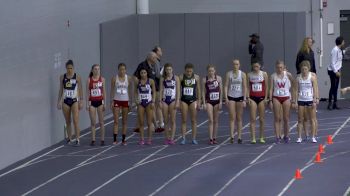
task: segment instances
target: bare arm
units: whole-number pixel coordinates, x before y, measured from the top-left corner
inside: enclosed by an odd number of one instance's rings
[[[289,79],[291,83],[291,92],[290,92],[292,96],[293,94],[295,89],[293,88],[295,84],[294,85],[295,81],[294,78],[293,78],[291,73],[287,72],[287,76]]]
[[[156,95],[155,91],[156,93],[155,82],[153,79],[149,79],[150,81],[150,83],[152,91],[152,102],[154,103],[156,99]]]
[[[220,104],[222,104],[223,96],[223,91],[222,78],[219,76],[217,76],[217,79],[219,83],[220,91]]]
[[[180,89],[180,80],[178,76],[175,76],[176,84],[176,100],[179,104],[180,98],[180,92],[181,94]]]
[[[195,75],[195,79],[197,83],[198,81],[198,85],[196,85],[197,97],[199,103],[197,104],[200,105],[201,103],[201,98],[200,100],[201,96],[201,92],[200,85],[201,85],[199,76],[197,75]]]
[[[206,103],[205,95],[206,93],[205,82],[206,84],[206,78],[202,78],[202,102],[204,106]]]
[[[268,96],[269,84],[268,76],[266,72],[263,73],[263,74],[265,86],[265,100],[268,100]]]
[[[111,108],[113,108],[114,102],[115,88],[115,84],[116,78],[114,75],[111,80],[111,87],[110,94]]]
[[[227,72],[226,75],[225,79],[224,90],[225,102],[228,103],[228,92],[229,78],[229,72]]]
[[[271,101],[272,101],[274,86],[273,75],[271,75],[270,78],[270,82],[269,97]]]
[[[82,81],[80,76],[77,76],[78,86],[79,97],[79,101],[83,101],[84,100],[83,95]]]
[[[132,91],[134,86],[133,84],[133,80],[131,76],[126,77],[128,78],[128,91],[129,103],[129,107],[131,107],[133,102]]]
[[[160,97],[159,101],[160,103],[163,97],[164,91],[164,87],[163,83],[164,79],[162,76],[160,79],[159,90],[159,91],[160,96],[159,94]]]
[[[105,105],[106,101],[106,96],[107,92],[106,94],[107,89],[106,91],[106,85],[105,78],[102,77],[103,87],[103,105]]]
[[[60,85],[58,94],[57,105],[58,109],[61,109],[58,107],[61,103],[62,105],[63,95],[63,75],[61,75],[59,81],[60,81]]]
[[[90,81],[90,77],[88,77],[86,87],[87,98],[86,101],[86,107],[89,107],[89,103],[90,95],[89,87]]]
[[[249,82],[249,73],[245,76],[247,76],[246,79],[247,88],[245,89],[247,90],[246,93],[246,97],[249,98],[250,98],[250,86],[248,86]]]
[[[244,98],[244,102],[247,98],[248,97],[249,97],[247,93],[248,91],[247,81],[247,77],[245,73],[243,71],[242,74],[242,84],[243,82],[242,87],[243,87],[242,91]]]
[[[318,94],[319,93],[318,90],[318,85],[317,78],[314,76],[312,76],[313,89],[314,95],[314,99],[313,97],[314,103],[318,103],[319,99]]]

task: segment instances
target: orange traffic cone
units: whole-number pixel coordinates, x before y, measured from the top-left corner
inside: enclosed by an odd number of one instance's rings
[[[327,144],[333,144],[333,140],[331,135],[328,135],[327,140]]]
[[[318,163],[322,163],[323,161],[321,159],[321,155],[318,151],[316,154],[315,161],[313,162]]]
[[[294,177],[296,180],[301,179],[303,178],[301,174],[301,172],[299,168],[298,168],[295,173],[295,177]]]
[[[321,143],[319,146],[318,152],[321,153],[325,153],[324,148],[324,147]]]

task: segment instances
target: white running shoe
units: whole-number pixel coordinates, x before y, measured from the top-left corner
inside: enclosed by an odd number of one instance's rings
[[[302,142],[302,138],[298,137],[300,138],[297,138],[296,143],[301,143]]]
[[[317,141],[315,137],[312,137],[312,143],[317,143]]]

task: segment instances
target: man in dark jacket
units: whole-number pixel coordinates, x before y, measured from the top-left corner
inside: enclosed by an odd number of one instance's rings
[[[251,64],[258,62],[261,66],[261,69],[263,69],[264,62],[263,59],[264,46],[263,45],[260,41],[260,38],[258,34],[254,33],[249,36],[251,39],[249,43],[249,54],[251,54]]]

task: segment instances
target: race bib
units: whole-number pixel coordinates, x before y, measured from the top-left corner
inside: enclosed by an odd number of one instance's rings
[[[183,92],[184,95],[189,96],[193,96],[193,90],[195,89],[188,87],[184,87]]]
[[[254,83],[256,84],[252,84],[252,91],[255,92],[261,92],[262,90],[262,84],[260,83]]]
[[[209,94],[209,97],[211,101],[215,101],[219,100],[219,92],[213,92]]]
[[[75,91],[73,90],[65,90],[65,97],[68,98],[75,98]]]
[[[149,94],[140,94],[140,99],[143,100],[149,100]]]
[[[91,97],[98,97],[102,95],[101,93],[101,89],[91,89]]]
[[[299,93],[300,97],[308,99],[312,99],[313,98],[312,95],[311,91],[307,90],[308,91],[302,91]]]
[[[127,90],[123,88],[124,89],[117,89],[117,93],[120,94],[124,95],[125,94],[127,93]]]
[[[165,89],[164,93],[166,97],[167,96],[172,96],[173,95],[173,91],[175,90],[172,89]]]
[[[280,96],[284,96],[288,95],[288,92],[284,89],[278,89],[277,91],[277,95]]]
[[[231,85],[231,91],[241,91],[241,85]]]

